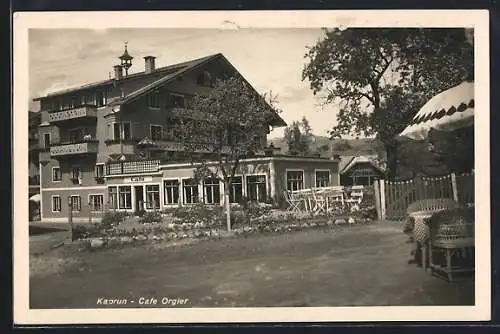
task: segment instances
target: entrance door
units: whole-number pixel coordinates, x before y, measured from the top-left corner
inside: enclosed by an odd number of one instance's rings
[[[144,203],[143,190],[143,186],[134,186],[135,196],[135,206],[136,212],[141,211],[144,209]]]

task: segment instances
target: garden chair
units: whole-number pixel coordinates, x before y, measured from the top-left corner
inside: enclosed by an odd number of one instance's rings
[[[350,195],[348,199],[346,199],[346,202],[353,204],[354,203],[359,204],[361,203],[363,198],[364,192],[363,193],[364,186],[360,185],[356,185],[351,187],[351,191]]]
[[[429,240],[430,234],[429,227],[426,223],[426,220],[430,218],[434,213],[446,210],[455,209],[460,207],[460,204],[452,199],[448,198],[439,198],[435,199],[427,199],[416,201],[410,204],[406,210],[409,217],[409,221],[412,221],[412,232],[415,243],[416,241],[417,247],[415,257],[417,258],[420,254],[420,259],[424,270],[427,270],[427,263],[429,260],[427,252],[430,249],[429,244]]]
[[[453,280],[453,273],[474,272],[475,268],[474,254],[475,244],[475,211],[474,207],[461,208],[441,211],[434,214],[428,221],[430,232],[430,241],[429,245],[430,264],[431,272],[441,271],[446,275],[449,282]],[[435,253],[439,253],[444,255],[444,261],[436,261]]]
[[[326,213],[328,209],[327,203],[328,203],[325,192],[325,190],[321,189],[315,189],[312,191],[312,195],[314,203],[314,207],[312,211],[317,214],[322,213]]]
[[[287,207],[287,211],[292,212],[298,212],[298,213],[302,212],[300,206],[303,202],[303,198],[298,197],[291,192],[287,190],[283,191],[285,199],[288,205]]]
[[[341,203],[342,207],[344,207],[345,201],[344,191],[344,187],[342,186],[332,186],[334,187],[329,187],[327,191],[327,200],[330,202],[337,203]]]

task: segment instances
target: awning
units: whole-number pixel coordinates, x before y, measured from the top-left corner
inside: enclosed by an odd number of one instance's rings
[[[451,88],[438,94],[432,98],[422,107],[409,124],[400,135],[413,139],[421,140],[427,137],[430,129],[435,129],[441,131],[451,131],[474,124],[474,82],[464,82],[459,85]]]
[[[38,202],[40,202],[41,198],[41,195],[40,194],[36,194],[32,196],[28,199],[31,201]]]

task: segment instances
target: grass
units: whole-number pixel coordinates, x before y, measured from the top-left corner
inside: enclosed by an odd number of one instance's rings
[[[30,308],[96,308],[98,298],[126,298],[136,302],[123,307],[137,307],[138,297],[173,298],[186,298],[190,300],[185,307],[335,306],[474,305],[474,283],[472,279],[451,283],[432,276],[416,266],[407,264],[409,247],[399,225],[376,224],[362,226],[346,226],[339,229],[321,229],[274,235],[254,235],[244,238],[231,238],[202,242],[185,246],[167,247],[163,244],[108,250],[93,253],[77,252],[70,248],[61,248],[41,256],[49,262],[63,261],[65,265],[54,266],[51,270],[39,270],[34,262],[41,257],[31,257],[32,266],[30,274]]]

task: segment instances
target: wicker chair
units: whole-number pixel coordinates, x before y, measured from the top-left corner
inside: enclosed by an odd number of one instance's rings
[[[433,273],[439,271],[447,275],[448,281],[452,282],[454,273],[473,272],[475,269],[474,255],[475,243],[475,211],[474,207],[467,207],[439,212],[435,213],[428,221],[430,233],[430,268]],[[436,252],[444,255],[444,261],[436,261]]]
[[[426,270],[428,260],[430,264],[430,259],[427,253],[429,246],[429,241],[430,233],[428,225],[424,222],[434,214],[433,213],[460,208],[460,204],[452,199],[448,198],[437,198],[435,199],[427,199],[416,201],[410,204],[407,209],[408,218],[407,222],[411,226],[405,226],[406,231],[411,229],[414,241],[417,243],[417,255],[420,250],[422,267]]]

